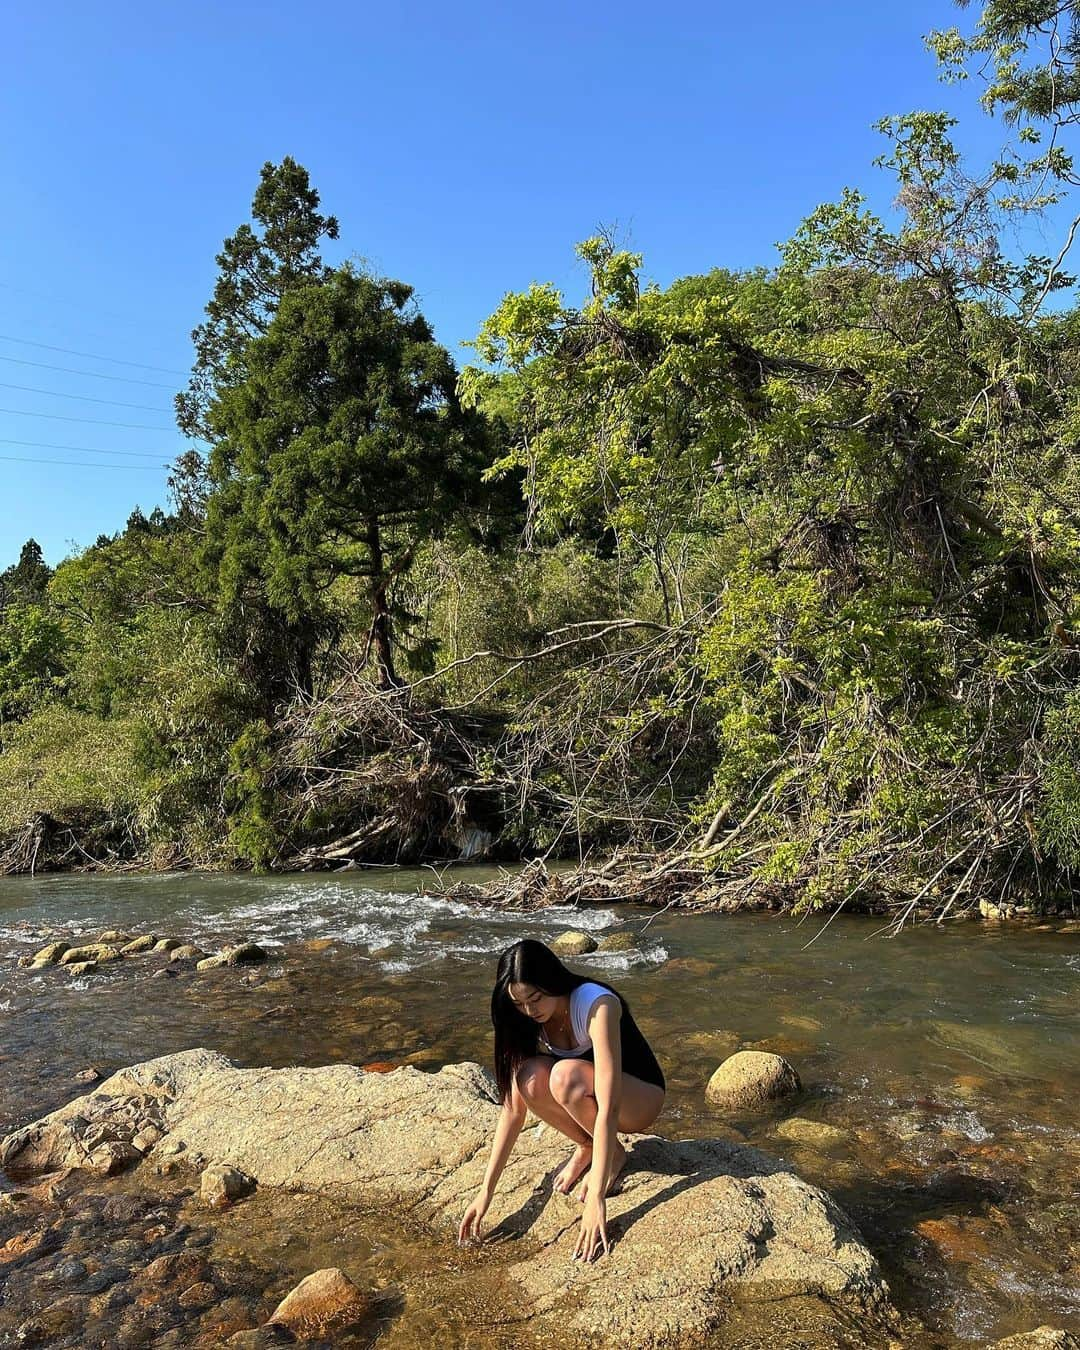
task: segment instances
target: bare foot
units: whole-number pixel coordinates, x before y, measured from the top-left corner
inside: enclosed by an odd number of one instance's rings
[[[611,1171],[605,1190],[605,1197],[612,1193],[627,1161],[627,1152],[620,1142],[616,1142]],[[589,1181],[587,1177],[578,1193],[578,1200],[584,1204],[588,1197]]]
[[[563,1194],[569,1194],[576,1183],[592,1164],[592,1144],[579,1144],[570,1159],[556,1175],[553,1184],[553,1190]]]

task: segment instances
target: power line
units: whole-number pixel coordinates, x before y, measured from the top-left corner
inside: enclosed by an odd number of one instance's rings
[[[168,466],[138,465],[117,465],[97,463],[92,461],[72,461],[15,456],[0,455],[0,460],[11,462],[18,462],[36,464],[61,465],[83,468],[157,472]]]
[[[130,377],[121,377],[104,373],[92,372],[7,356],[0,354],[0,361],[76,375],[104,380],[134,384],[160,389],[172,390],[172,385],[159,382],[152,382]]]
[[[39,413],[4,408],[0,408],[0,414],[5,414],[66,421],[89,425],[116,427],[131,429],[159,431],[172,431],[174,428],[145,424],[132,424],[67,416],[59,414]]]
[[[158,412],[168,415],[171,410],[153,405],[137,405],[119,401],[104,399],[29,386],[0,381],[0,388],[4,388],[56,397],[120,407],[128,409]]]
[[[94,353],[87,353],[82,351],[3,334],[0,334],[0,340],[12,342],[54,352],[107,362],[157,372],[185,376],[190,373],[174,368],[168,368],[106,356]]]
[[[17,446],[29,448],[43,448],[52,450],[71,451],[90,453],[152,458],[157,460],[175,458],[175,453],[163,452],[134,451],[115,449],[103,449],[78,445],[30,442],[8,438],[0,438],[0,444]]]

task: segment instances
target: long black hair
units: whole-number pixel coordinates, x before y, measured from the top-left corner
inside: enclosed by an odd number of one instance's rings
[[[523,939],[504,951],[499,959],[491,1004],[491,1014],[494,1027],[494,1050],[495,1074],[501,1102],[509,1098],[516,1070],[525,1060],[538,1053],[538,1023],[515,1006],[509,995],[509,986],[515,983],[529,985],[550,996],[566,996],[583,984],[591,982],[610,988],[605,983],[570,971],[545,944],[533,939]],[[617,991],[609,990],[618,997],[625,1010],[627,1006]]]

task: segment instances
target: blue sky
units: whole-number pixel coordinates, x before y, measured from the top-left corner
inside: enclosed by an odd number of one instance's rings
[[[132,508],[166,504],[164,464],[184,447],[171,422],[171,393],[183,384],[191,354],[188,336],[212,287],[220,241],[245,219],[262,162],[290,154],[304,164],[343,232],[330,257],[359,256],[380,272],[411,282],[438,338],[457,353],[507,290],[550,279],[577,297],[583,284],[572,245],[606,223],[644,255],[646,276],[661,282],[719,265],[736,268],[775,262],[775,248],[815,206],[856,184],[887,209],[890,181],[870,164],[882,145],[870,125],[882,115],[918,108],[950,107],[964,117],[963,143],[979,153],[995,149],[1002,134],[975,107],[975,87],[942,87],[920,38],[928,29],[971,19],[945,0],[889,5],[778,0],[759,6],[707,3],[581,5],[326,3],[312,10],[285,3],[51,3],[8,10],[0,166],[7,202],[0,239],[0,567],[33,535],[51,563],[122,526]]]

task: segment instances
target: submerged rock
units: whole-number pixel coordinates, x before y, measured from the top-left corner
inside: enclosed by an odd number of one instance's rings
[[[200,962],[206,954],[192,944],[182,944],[173,947],[169,952],[169,962],[191,961]]]
[[[287,1327],[299,1340],[317,1340],[328,1339],[361,1321],[371,1310],[372,1302],[340,1268],[329,1268],[314,1272],[301,1281],[277,1306],[267,1325]]]
[[[86,961],[75,962],[70,964],[66,967],[70,974],[77,977],[92,973],[98,969],[98,962],[95,960],[84,960]]]
[[[153,946],[152,951],[156,953],[168,952],[174,950],[182,945],[178,939],[170,938],[160,938]]]
[[[700,1340],[736,1305],[770,1299],[804,1298],[827,1317],[856,1323],[866,1346],[882,1343],[894,1322],[888,1291],[873,1257],[835,1201],[777,1159],[750,1147],[719,1140],[669,1141],[653,1136],[627,1136],[629,1163],[619,1192],[608,1200],[609,1230],[615,1240],[610,1256],[587,1267],[572,1259],[581,1206],[551,1190],[553,1172],[566,1161],[566,1141],[553,1130],[526,1129],[509,1161],[487,1217],[487,1230],[501,1237],[517,1289],[513,1315],[533,1331],[558,1335],[562,1343],[634,1344],[643,1350]],[[31,1171],[87,1166],[84,1135],[89,1122],[111,1122],[119,1135],[150,1115],[167,1136],[154,1151],[180,1143],[188,1156],[226,1160],[265,1187],[329,1193],[346,1202],[409,1214],[451,1237],[481,1181],[498,1115],[489,1076],[477,1065],[454,1065],[429,1075],[407,1065],[384,1075],[346,1066],[238,1069],[218,1054],[200,1048],[152,1060],[114,1074],[94,1091],[0,1142],[0,1164]]]
[[[597,950],[598,944],[596,940],[588,934],[577,930],[566,930],[553,939],[549,945],[551,950],[561,956],[570,956],[587,954]]]
[[[801,1090],[799,1077],[792,1065],[780,1055],[762,1051],[746,1050],[732,1055],[717,1068],[706,1086],[705,1095],[715,1105],[732,1110],[757,1108],[765,1103],[789,1096]]]

